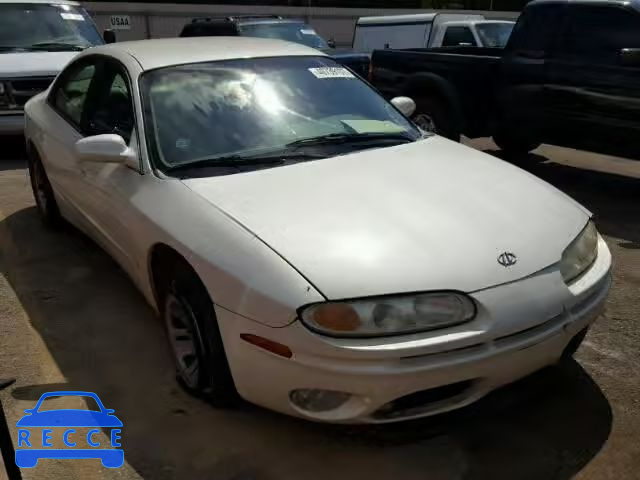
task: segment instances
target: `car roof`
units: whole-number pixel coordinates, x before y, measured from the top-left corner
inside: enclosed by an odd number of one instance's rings
[[[98,46],[85,50],[86,54],[103,54],[117,56],[117,52],[124,52],[134,57],[144,70],[150,70],[174,65],[246,58],[280,57],[289,56],[328,56],[315,49],[296,43],[273,39],[266,39],[251,37],[221,37],[195,37],[173,38],[124,42]]]
[[[441,26],[462,26],[472,25],[495,24],[515,24],[516,22],[512,20],[488,20],[462,20],[450,21],[442,23]]]
[[[63,0],[0,0],[0,4],[44,4],[67,5],[78,6],[81,4],[77,1]]]
[[[357,21],[357,25],[369,25],[395,23],[413,23],[432,22],[438,14],[436,13],[427,13],[425,14],[410,14],[398,15],[380,16],[360,17]]]

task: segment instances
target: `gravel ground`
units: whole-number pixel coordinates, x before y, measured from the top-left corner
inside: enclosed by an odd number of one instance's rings
[[[18,382],[0,394],[0,398],[15,442],[15,423],[45,391],[78,389],[97,392],[107,408],[113,408],[124,424],[122,438],[126,461],[122,469],[106,470],[95,460],[42,461],[35,469],[22,469],[23,478],[44,479],[142,478],[155,479],[209,478],[218,480],[359,479],[491,479],[551,479],[616,480],[640,478],[640,254],[640,163],[558,148],[544,146],[532,155],[512,161],[562,189],[592,210],[614,256],[614,284],[605,315],[596,323],[574,361],[559,368],[550,368],[493,394],[470,408],[435,418],[382,427],[334,427],[295,420],[248,405],[232,411],[219,411],[183,393],[175,384],[167,345],[159,322],[123,273],[95,244],[71,228],[53,234],[39,224],[20,151],[5,152],[0,164],[0,377],[16,376]],[[500,155],[489,141],[474,141],[473,146]]]

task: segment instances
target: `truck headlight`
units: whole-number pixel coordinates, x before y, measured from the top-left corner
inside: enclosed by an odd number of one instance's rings
[[[448,327],[469,321],[476,315],[475,303],[465,295],[452,292],[438,292],[400,296],[376,297],[347,301],[329,302],[310,305],[302,308],[300,312],[300,318],[305,325],[312,330],[325,335],[340,337],[373,337],[406,334]]]
[[[598,233],[594,223],[590,220],[587,225],[571,244],[564,250],[560,264],[560,271],[566,284],[570,283],[576,279],[588,269],[596,259],[598,251]]]

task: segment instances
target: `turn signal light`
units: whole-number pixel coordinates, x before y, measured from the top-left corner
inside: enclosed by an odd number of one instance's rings
[[[256,335],[243,333],[239,336],[245,341],[275,354],[287,358],[291,358],[293,354],[291,350],[286,346],[282,344],[267,339]]]

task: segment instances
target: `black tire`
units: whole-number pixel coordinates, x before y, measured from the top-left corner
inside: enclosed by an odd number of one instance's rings
[[[493,140],[500,149],[506,153],[512,155],[526,155],[540,146],[541,142],[531,138],[511,132],[500,132],[493,135]]]
[[[461,133],[456,117],[451,107],[437,97],[423,97],[416,100],[417,109],[412,119],[421,129],[432,132],[452,140],[459,142]]]
[[[164,285],[161,289],[161,312],[176,367],[176,378],[183,388],[193,395],[204,398],[216,407],[231,407],[236,405],[239,399],[231,373],[219,329],[213,304],[204,285],[190,267],[181,263],[176,263],[170,269],[166,269]],[[190,340],[194,349],[190,355],[182,346],[186,345]]]
[[[564,351],[563,351],[561,359],[566,360],[571,359],[577,351],[583,342],[587,334],[589,329],[587,327],[575,335],[568,344]]]
[[[44,225],[48,228],[53,229],[58,229],[63,223],[53,191],[44,167],[39,157],[32,151],[29,155],[28,165],[30,177],[30,181],[34,197],[40,215]]]

